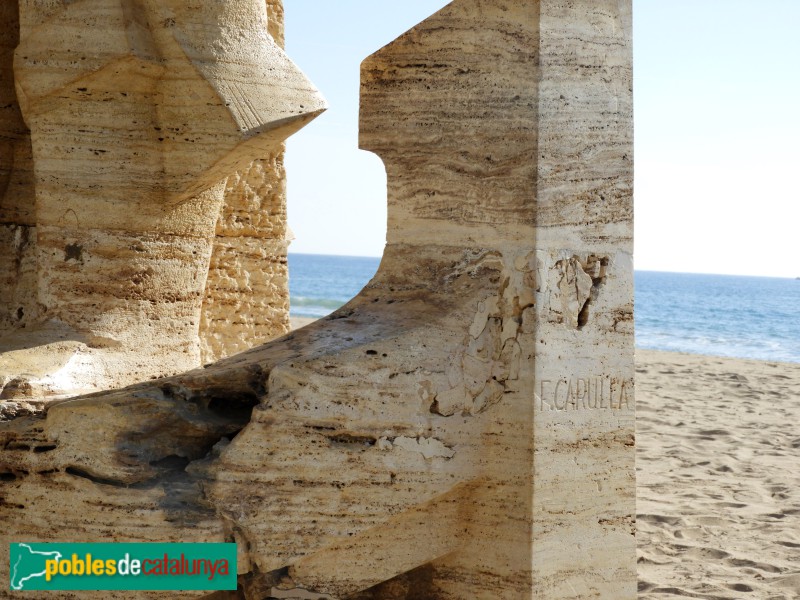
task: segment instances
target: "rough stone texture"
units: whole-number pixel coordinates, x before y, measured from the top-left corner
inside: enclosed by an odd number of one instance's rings
[[[58,404],[43,419],[20,418],[0,428],[2,492],[0,563],[11,539],[70,539],[93,513],[39,511],[36,498],[63,488],[63,507],[85,502],[94,492],[57,487],[65,484],[122,488],[149,508],[134,528],[124,509],[111,506],[102,516],[114,538],[236,540],[240,550],[241,592],[227,597],[452,600],[599,598],[630,600],[636,596],[632,283],[632,135],[630,2],[615,0],[457,0],[366,60],[362,68],[361,144],[384,159],[389,179],[389,240],[378,274],[356,298],[328,318],[273,342],[185,375]],[[185,483],[186,521],[171,511],[166,494],[175,481]]]
[[[201,359],[204,364],[232,355],[289,332],[288,266],[287,261],[288,243],[286,213],[286,175],[283,163],[284,149],[282,145],[267,157],[257,160],[228,179],[222,211],[218,220],[203,304],[200,327]],[[284,14],[282,0],[267,0],[268,32],[280,47],[284,48]]]
[[[283,148],[268,159],[254,161],[248,168],[228,178],[223,210],[216,224],[216,233],[206,286],[200,329],[202,360],[204,364],[237,353],[289,332],[289,311],[285,169],[283,165]]]
[[[0,330],[11,331],[1,340],[0,385],[3,396],[55,394],[111,387],[198,367],[202,360],[227,355],[286,331],[285,205],[281,142],[325,108],[321,97],[283,52],[282,3],[262,0],[214,1],[97,0],[80,2],[20,0],[17,25],[17,2],[3,2],[2,83],[0,178],[0,272],[5,288],[0,304]],[[31,142],[35,177],[35,201],[28,152]],[[11,57],[18,38],[18,42],[12,76]],[[36,338],[38,351],[27,343]]]
[[[285,47],[285,24],[283,0],[266,0],[268,19],[268,31],[277,44],[283,48]]]
[[[13,52],[19,41],[19,29],[18,12],[15,2],[3,2],[0,6],[0,291],[0,331],[22,326],[34,319],[36,311],[35,290],[35,225],[30,137],[17,104],[13,74]]]

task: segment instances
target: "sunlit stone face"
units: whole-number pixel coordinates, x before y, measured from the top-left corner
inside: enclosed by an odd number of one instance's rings
[[[83,148],[70,146],[56,160],[84,178],[97,162],[106,165],[114,184],[102,186],[102,195],[112,200],[146,202],[160,198],[168,202],[183,201],[201,192],[268,151],[324,109],[321,97],[268,33],[266,5],[262,0],[194,2],[142,0],[97,0],[93,2],[70,3],[44,11],[50,16],[40,22],[43,11],[39,2],[25,1],[20,5],[23,23],[38,23],[28,31],[23,25],[15,65],[18,90],[23,111],[32,129],[64,136],[72,131]],[[72,182],[83,195],[90,186]],[[69,184],[67,172],[59,180]],[[120,170],[129,175],[120,179]]]
[[[28,199],[35,242],[35,280],[28,283],[41,317],[35,327],[50,322],[65,326],[69,339],[89,346],[98,359],[96,366],[81,366],[86,373],[96,370],[95,380],[125,382],[196,367],[200,361],[199,326],[218,219],[224,206],[227,177],[280,150],[282,141],[324,110],[324,100],[271,36],[267,4],[262,0],[90,0],[21,0],[9,14],[15,17],[14,34],[13,74],[18,108],[29,130],[35,185],[30,186]],[[14,172],[13,147],[0,154],[0,186],[7,188]]]

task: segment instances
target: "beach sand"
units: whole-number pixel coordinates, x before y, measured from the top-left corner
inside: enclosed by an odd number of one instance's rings
[[[678,598],[787,600],[800,598],[800,365],[652,351],[638,349],[637,354],[637,501],[639,600]],[[314,320],[292,318],[295,329]]]
[[[290,319],[291,329],[294,330],[305,326],[317,320],[313,318],[301,317],[294,317],[293,315]]]
[[[718,599],[727,598],[800,599],[800,365],[637,350],[637,511],[640,600],[684,597]]]

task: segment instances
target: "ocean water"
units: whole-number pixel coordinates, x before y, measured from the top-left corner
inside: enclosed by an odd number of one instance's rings
[[[800,362],[800,280],[789,279],[638,271],[635,276],[636,326],[636,344],[643,348],[775,361]],[[381,259],[375,258],[289,254],[291,315],[317,318],[327,315],[357,294],[376,272]]]
[[[288,257],[290,280],[290,314],[293,316],[319,318],[329,314],[355,296],[374,275],[381,259],[369,257],[350,257],[326,255],[294,254],[290,253]]]
[[[777,278],[650,272],[636,272],[635,317],[637,346],[644,348],[776,361],[800,362],[800,320],[797,315],[800,308],[800,280]]]

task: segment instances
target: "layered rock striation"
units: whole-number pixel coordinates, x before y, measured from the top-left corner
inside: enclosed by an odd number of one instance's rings
[[[358,296],[330,317],[275,341],[190,373],[53,405],[43,418],[21,418],[0,427],[0,469],[4,474],[0,520],[8,540],[111,539],[122,541],[236,541],[239,549],[240,590],[227,598],[448,599],[596,598],[622,600],[636,597],[633,353],[631,3],[614,0],[457,0],[367,59],[362,66],[361,145],[383,158],[389,179],[389,241],[377,275]]]
[[[287,331],[286,239],[283,140],[323,110],[325,102],[282,50],[281,3],[124,0],[77,2],[19,0],[3,8],[9,29],[2,89],[10,101],[2,125],[9,133],[3,164],[6,199],[2,205],[0,242],[9,249],[2,265],[10,294],[4,294],[1,325],[12,332],[3,343],[4,350],[18,353],[0,366],[7,395],[64,393],[115,386],[189,369]],[[19,33],[11,80],[10,56]],[[37,339],[37,349],[27,348],[24,340]],[[23,363],[33,364],[28,373],[17,369]]]

